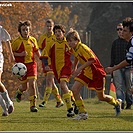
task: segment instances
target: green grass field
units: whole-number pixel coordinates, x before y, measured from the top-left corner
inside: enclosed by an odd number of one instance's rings
[[[93,98],[95,99],[89,99],[85,100],[85,105],[87,109],[89,116],[88,120],[75,121],[70,118],[66,117],[66,107],[64,106],[60,108],[55,108],[55,101],[51,99],[48,103],[47,108],[39,108],[39,112],[35,113],[29,111],[29,102],[27,101],[22,101],[18,104],[15,100],[14,103],[15,108],[14,112],[7,117],[4,117],[0,116],[0,131],[133,131],[133,109],[129,110],[122,110],[122,112],[120,116],[119,117],[115,117],[115,111],[112,106],[104,102],[99,102],[97,98]],[[38,100],[37,105],[42,102]],[[2,109],[0,108],[1,113],[2,113]]]

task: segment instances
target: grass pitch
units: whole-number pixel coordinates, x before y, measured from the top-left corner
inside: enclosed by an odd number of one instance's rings
[[[121,114],[119,117],[115,117],[115,111],[112,106],[105,102],[99,102],[97,98],[93,98],[95,99],[87,99],[83,101],[85,101],[85,105],[88,112],[89,118],[86,120],[75,121],[70,118],[69,119],[66,115],[66,107],[65,105],[59,108],[55,108],[55,104],[56,104],[54,100],[50,100],[48,103],[47,108],[42,108],[38,107],[39,111],[37,113],[35,112],[30,112],[29,107],[29,101],[22,101],[18,104],[15,100],[14,103],[15,111],[7,117],[4,117],[0,116],[0,131],[51,131],[133,131],[133,109],[129,110],[122,110]],[[37,103],[37,107],[42,101],[38,100]],[[2,115],[2,110],[0,107],[0,109]]]

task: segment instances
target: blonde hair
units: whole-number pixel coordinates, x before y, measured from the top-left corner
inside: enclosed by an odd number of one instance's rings
[[[75,40],[78,40],[80,43],[81,41],[79,34],[76,30],[72,30],[74,29],[72,28],[71,27],[66,36],[67,41],[71,40],[69,39],[72,38]]]

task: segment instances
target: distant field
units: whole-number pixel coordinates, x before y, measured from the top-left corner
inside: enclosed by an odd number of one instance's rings
[[[66,107],[64,106],[60,108],[55,108],[55,101],[51,99],[48,103],[47,108],[39,108],[39,110],[37,113],[33,113],[29,111],[29,102],[27,101],[22,101],[18,103],[14,100],[15,111],[7,117],[4,117],[0,116],[0,131],[133,131],[133,109],[131,110],[122,110],[122,112],[120,116],[119,117],[115,117],[115,111],[112,106],[104,102],[99,102],[96,97],[95,99],[89,99],[85,100],[85,104],[88,111],[89,117],[87,120],[75,121],[70,118],[66,117]],[[41,101],[37,100],[37,105],[42,102]],[[0,111],[2,114],[2,110],[0,107]]]

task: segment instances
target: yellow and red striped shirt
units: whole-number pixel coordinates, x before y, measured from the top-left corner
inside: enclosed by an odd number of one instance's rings
[[[51,32],[53,33],[49,36],[48,37],[47,33],[42,34],[39,39],[38,42],[39,49],[43,50],[45,48],[46,44],[52,41],[55,37],[54,32]]]
[[[77,59],[79,60],[80,64],[83,64],[88,61],[93,59],[94,60],[96,61],[89,66],[87,67],[82,71],[84,71],[84,75],[90,79],[92,80],[96,78],[100,77],[102,76],[103,78],[106,74],[103,67],[100,62],[99,60],[92,50],[86,45],[80,42],[79,42],[77,46],[76,45],[76,49],[72,49],[72,52]]]
[[[65,37],[63,41],[56,40],[56,39],[52,41],[43,49],[42,54],[42,58],[50,58],[51,62],[51,64],[49,61],[49,65],[51,65],[55,75],[58,80],[62,75],[69,75],[70,77],[72,68],[72,63],[70,57],[71,56],[70,47],[69,47],[67,42]]]
[[[13,52],[22,53],[20,52],[26,51],[28,54],[27,55],[22,57],[18,56],[15,56],[15,58],[16,62],[29,63],[34,62],[35,58],[34,57],[34,52],[36,52],[39,48],[37,42],[37,41],[34,37],[30,36],[29,35],[28,39],[25,39],[20,36],[12,42],[12,48]]]

